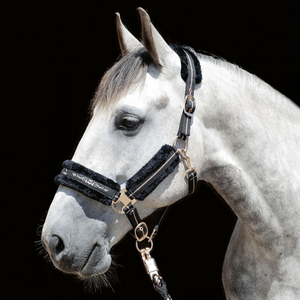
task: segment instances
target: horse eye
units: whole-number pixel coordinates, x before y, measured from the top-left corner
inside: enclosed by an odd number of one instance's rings
[[[120,127],[124,129],[131,130],[135,129],[138,125],[139,125],[140,121],[139,119],[131,116],[124,116],[122,120],[120,125],[121,125]]]

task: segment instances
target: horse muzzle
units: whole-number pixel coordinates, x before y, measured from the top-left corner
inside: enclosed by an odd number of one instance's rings
[[[56,235],[52,235],[49,239],[43,237],[43,243],[52,261],[56,268],[65,273],[75,274],[83,278],[89,277],[98,274],[102,274],[108,271],[110,267],[111,263],[111,257],[106,247],[101,245],[97,242],[88,246],[84,245],[80,247],[82,249],[78,249],[78,247],[66,247],[64,241],[60,237]]]
[[[42,242],[54,265],[60,270],[66,273],[78,274],[81,277],[86,277],[97,274],[105,273],[109,268],[111,263],[109,238],[107,236],[107,228],[106,221],[100,219],[104,216],[95,213],[97,204],[96,202],[92,202],[90,206],[85,205],[86,198],[82,196],[65,187],[61,187],[54,199],[44,224],[42,234]]]

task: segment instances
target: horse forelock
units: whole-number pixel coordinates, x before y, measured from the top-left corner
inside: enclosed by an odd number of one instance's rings
[[[128,54],[123,57],[112,66],[104,75],[101,80],[97,90],[93,99],[91,102],[91,112],[98,104],[102,106],[100,107],[105,107],[113,105],[123,96],[127,93],[130,88],[137,84],[142,82],[146,77],[148,70],[150,64],[154,62],[149,52],[144,48],[140,48],[135,51]]]

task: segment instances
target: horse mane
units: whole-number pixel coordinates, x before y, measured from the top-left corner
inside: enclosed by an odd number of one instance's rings
[[[143,47],[125,55],[112,66],[103,76],[91,102],[90,111],[93,112],[96,106],[99,104],[103,107],[113,106],[119,99],[125,95],[131,87],[133,87],[145,79],[150,65],[154,63],[154,62],[149,52]],[[254,90],[261,89],[268,93],[273,95],[273,101],[279,97],[282,98],[287,98],[279,93],[273,88],[253,74],[251,74],[238,66],[229,62],[222,58],[208,53],[195,52],[195,50],[186,46],[185,47],[194,53],[202,63],[208,63],[219,67],[226,73],[226,77],[230,76],[232,77],[231,81],[246,85],[253,86]],[[213,75],[219,78],[219,80],[223,80],[222,76],[219,72]]]
[[[124,56],[111,67],[104,75],[101,80],[97,90],[96,89],[95,95],[91,103],[91,111],[93,111],[97,104],[100,103],[102,107],[114,104],[116,102],[123,96],[127,93],[129,89],[138,83],[145,78],[150,64],[154,62],[149,52],[144,48],[140,48],[135,51],[128,54]]]
[[[103,107],[107,107],[114,104],[127,93],[129,89],[142,81],[146,76],[150,64],[154,62],[149,52],[143,47],[129,53],[119,59],[110,69],[109,68],[103,76],[92,100],[90,106],[91,113],[99,103]],[[239,73],[246,73],[237,66],[229,64],[227,61],[210,53],[206,53],[204,54],[196,52],[192,47],[183,46],[192,52],[201,60],[205,60],[216,65],[223,65],[225,69],[231,68]]]

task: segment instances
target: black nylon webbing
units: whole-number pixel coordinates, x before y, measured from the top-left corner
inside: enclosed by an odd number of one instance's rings
[[[194,99],[194,93],[195,85],[201,83],[202,79],[202,75],[201,68],[199,61],[194,53],[187,48],[174,45],[170,45],[174,51],[178,54],[181,60],[182,67],[181,70],[181,77],[186,83],[184,110],[182,114],[178,131],[177,135],[179,139],[186,140],[187,136],[190,136],[190,131],[192,120],[192,116],[195,110],[196,106],[196,102]]]

